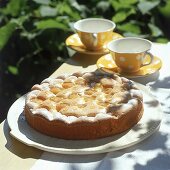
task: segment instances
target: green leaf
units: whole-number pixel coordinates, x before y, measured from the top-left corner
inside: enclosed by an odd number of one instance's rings
[[[46,29],[55,28],[63,30],[68,30],[68,28],[65,24],[61,24],[63,23],[57,21],[53,19],[45,19],[47,20],[42,20],[35,23],[37,29]]]
[[[49,5],[51,1],[49,0],[32,0],[35,2],[39,4]]]
[[[23,6],[26,5],[26,1],[24,0],[10,0],[7,5],[6,8],[2,9],[2,12],[7,15],[9,14],[15,17],[19,15]]]
[[[60,15],[67,15],[76,20],[80,19],[80,14],[75,10],[71,8],[70,4],[68,4],[65,2],[61,3],[60,2],[57,6],[57,9]]]
[[[69,5],[72,12],[71,14],[69,11],[69,15],[66,16],[70,17],[68,16],[72,15],[71,17],[75,20],[82,19],[80,18],[85,18],[87,17],[87,13],[91,13],[92,12],[91,9],[88,8],[86,4],[85,2],[85,4],[81,4],[76,1],[78,0],[67,0],[69,4],[67,5]],[[61,11],[64,12],[64,11],[65,10]],[[65,3],[64,4],[65,6]]]
[[[150,29],[153,37],[158,37],[162,35],[163,35],[162,31],[156,26],[150,23],[149,22],[148,26]]]
[[[112,17],[112,20],[116,23],[121,22],[125,20],[127,18],[126,13],[125,11],[121,11],[121,12],[116,13],[116,15]]]
[[[103,12],[107,11],[110,7],[110,5],[108,1],[99,1],[97,4],[96,8],[99,10],[101,10]]]
[[[161,43],[168,43],[170,41],[168,39],[164,38],[158,38],[157,37],[156,42]]]
[[[138,2],[138,0],[119,0],[120,3],[125,3],[130,5],[134,4]]]
[[[80,5],[76,0],[68,0],[70,6],[81,12],[84,7],[84,5]]]
[[[0,49],[2,49],[7,43],[9,39],[14,31],[16,27],[16,24],[11,22],[9,22],[9,23],[5,25],[0,28]]]
[[[140,34],[141,32],[140,27],[138,25],[131,23],[124,23],[126,24],[118,25],[117,26],[118,30],[126,32],[131,32],[136,34]]]
[[[116,2],[118,1],[111,0],[111,4],[113,8],[114,10],[115,8],[115,11],[119,10],[121,6],[120,3]]]
[[[114,8],[116,12],[117,11],[121,9],[129,9],[133,7],[133,6],[127,3],[124,3],[127,1],[119,2],[115,0],[111,0],[111,4],[113,8],[113,10]]]
[[[123,33],[123,36],[126,37],[134,37],[147,38],[149,36],[146,34],[137,34],[130,32],[127,32]]]
[[[120,22],[124,21],[126,18],[132,14],[135,14],[136,12],[133,8],[132,9],[128,11],[124,10],[124,11],[117,12],[115,16],[112,17],[112,20],[117,23]]]
[[[159,6],[157,5],[161,2],[159,1],[151,1],[153,2],[145,1],[141,1],[138,5],[139,10],[140,10],[143,15],[147,13],[151,10],[157,6]]]
[[[18,75],[18,68],[14,66],[9,65],[8,67],[8,71],[12,74],[14,75]]]
[[[43,17],[52,16],[56,16],[57,12],[58,11],[54,8],[47,6],[41,6],[40,9],[40,15]]]
[[[160,6],[159,9],[160,13],[164,16],[168,18],[170,18],[170,0],[166,0],[165,5],[164,6]]]
[[[17,18],[12,18],[10,22],[13,23],[15,23],[18,27],[22,26],[25,21],[29,19],[29,15],[23,15],[25,16],[21,16]]]

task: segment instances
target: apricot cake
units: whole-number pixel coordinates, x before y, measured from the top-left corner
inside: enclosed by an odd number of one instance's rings
[[[143,112],[143,99],[141,91],[136,86],[133,82],[125,78],[114,75],[95,72],[87,72],[85,73],[76,73],[69,75],[65,75],[54,78],[47,78],[39,84],[34,85],[26,97],[25,112],[25,116],[28,123],[31,127],[40,132],[47,135],[58,138],[76,140],[101,138],[121,133],[131,128],[141,119]]]

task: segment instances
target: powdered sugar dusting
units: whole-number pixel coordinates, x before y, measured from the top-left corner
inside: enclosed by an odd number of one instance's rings
[[[43,116],[49,120],[58,120],[63,121],[69,123],[80,121],[94,121],[111,118],[115,119],[119,118],[110,112],[106,107],[113,107],[117,104],[121,106],[116,108],[122,115],[134,107],[138,105],[138,99],[142,99],[142,94],[130,80],[115,75],[111,76],[105,75],[96,74],[93,72],[88,73],[83,73],[79,74],[59,76],[56,78],[48,78],[43,81],[40,85],[34,85],[32,90],[27,96],[26,100],[26,104],[32,112],[34,114],[38,114]],[[63,83],[72,83],[70,87],[68,86],[63,87]],[[38,100],[31,100],[35,98],[38,98]],[[53,91],[50,89],[54,87]],[[118,91],[115,90],[118,89]]]

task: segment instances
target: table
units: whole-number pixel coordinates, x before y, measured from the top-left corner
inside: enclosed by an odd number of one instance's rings
[[[133,81],[137,81],[143,84],[152,86],[156,90],[153,90],[154,94],[159,98],[162,104],[164,104],[163,108],[164,114],[164,125],[160,131],[155,133],[154,135],[141,143],[132,147],[122,150],[105,154],[77,156],[73,156],[56,154],[45,152],[25,145],[10,136],[8,124],[6,120],[0,124],[0,170],[8,170],[33,169],[73,169],[116,169],[153,169],[153,167],[156,169],[170,169],[170,133],[168,129],[170,125],[170,89],[170,68],[169,70],[170,62],[170,43],[166,44],[155,44],[154,42],[151,52],[155,55],[159,56],[163,62],[163,66],[161,70],[157,72],[150,76],[143,78],[137,78]],[[85,70],[92,71],[96,69],[96,61],[101,56],[88,56],[84,54],[75,53],[72,58],[71,58],[54,72],[50,77],[54,77],[62,73],[71,73],[77,71]],[[155,145],[152,144],[153,141]],[[122,161],[124,162],[122,165]]]

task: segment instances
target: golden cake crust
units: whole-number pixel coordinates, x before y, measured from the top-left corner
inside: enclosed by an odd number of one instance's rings
[[[32,91],[27,95],[25,107],[25,117],[31,127],[44,134],[54,137],[65,139],[79,140],[84,139],[94,139],[106,137],[126,131],[136,124],[141,118],[143,114],[143,99],[140,90],[129,80],[125,78],[122,78],[116,75],[107,75],[94,72],[88,73],[76,73],[66,76],[60,76],[53,79],[52,78],[44,80],[40,85],[33,86]]]

